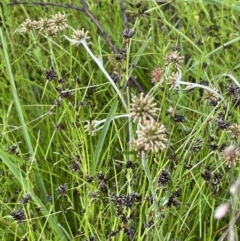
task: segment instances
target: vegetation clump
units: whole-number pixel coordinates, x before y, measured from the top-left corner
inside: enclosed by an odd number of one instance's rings
[[[240,91],[238,76],[240,64],[236,54],[239,44],[239,17],[240,9],[237,1],[186,0],[182,1],[92,1],[71,1],[70,5],[57,1],[31,2],[12,1],[2,4],[0,30],[1,62],[0,66],[1,90],[1,144],[0,148],[1,172],[1,212],[0,233],[4,240],[172,240],[238,240],[239,234],[237,227],[239,216],[239,149],[240,125],[239,121]]]

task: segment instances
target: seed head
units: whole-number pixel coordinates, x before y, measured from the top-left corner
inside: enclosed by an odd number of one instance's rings
[[[126,39],[129,39],[133,37],[135,33],[134,29],[130,29],[126,28],[121,32],[121,36]]]
[[[164,126],[157,122],[156,123],[153,119],[149,121],[145,121],[143,124],[139,123],[140,128],[137,132],[137,139],[132,142],[131,144],[133,149],[136,151],[154,152],[157,153],[161,150],[165,149],[166,147],[165,143],[167,142],[166,134],[166,130]]]
[[[226,132],[229,132],[231,136],[231,139],[235,139],[236,140],[240,135],[240,125],[236,124],[233,124],[228,127],[228,131]]]
[[[45,76],[48,81],[54,80],[58,79],[56,78],[58,77],[56,71],[55,73],[55,69],[54,71],[51,67],[51,69],[47,70],[46,69]]]
[[[83,39],[87,40],[90,39],[90,36],[88,36],[89,31],[85,31],[83,27],[81,30],[74,30],[73,34],[71,35],[72,39],[79,41]],[[76,43],[77,45],[80,43]]]
[[[210,181],[212,177],[212,171],[210,169],[206,168],[204,171],[204,172],[201,173],[202,178],[206,181]]]
[[[235,97],[240,91],[240,87],[233,84],[227,84],[227,93],[231,96]]]
[[[66,29],[68,27],[67,20],[65,16],[65,14],[61,14],[59,11],[58,13],[54,15],[49,19],[49,23],[52,29],[53,27],[56,31],[56,32]]]
[[[220,153],[221,157],[222,160],[225,161],[226,164],[230,169],[231,165],[236,165],[236,163],[239,159],[239,155],[240,155],[239,151],[237,150],[237,146],[232,144],[233,145],[231,145],[227,147]]]
[[[219,99],[219,95],[218,97],[214,92],[206,90],[204,93],[204,97],[203,98],[208,101],[210,102],[208,103],[218,103]],[[218,89],[217,88],[213,88],[214,91],[217,92],[218,92]]]
[[[159,82],[160,78],[161,80],[162,74],[162,69],[159,67],[158,67],[152,71],[151,76],[151,81],[152,83],[156,83]]]
[[[135,122],[142,123],[148,120],[155,120],[153,119],[157,117],[157,112],[161,111],[160,110],[160,108],[157,108],[156,105],[158,105],[154,102],[154,98],[149,96],[150,95],[145,95],[142,93],[141,92],[140,97],[135,96],[132,98],[132,102],[130,105],[130,118],[132,118],[134,123]]]
[[[44,32],[45,32],[52,28],[50,20],[47,18],[41,18],[37,23],[37,29],[39,29],[39,31]]]
[[[175,114],[173,117],[173,120],[176,122],[181,122],[181,123],[185,122],[185,117],[182,115]]]
[[[58,31],[57,32],[57,28],[51,27],[46,29],[45,28],[44,32],[47,36],[52,37],[56,36]]]
[[[183,61],[184,60],[184,56],[180,56],[180,53],[177,51],[173,51],[169,53],[168,53],[164,59],[165,59],[165,65],[167,66],[172,65],[180,69],[181,67],[181,65],[180,65]]]
[[[59,13],[54,15],[50,18],[42,18],[38,21],[33,21],[29,19],[22,23],[19,30],[17,31],[22,32],[26,32],[34,29],[38,29],[39,31],[44,33],[49,36],[54,36],[56,35],[58,31],[66,29],[68,26],[66,22],[65,14],[61,14],[59,11]]]
[[[26,205],[30,202],[32,198],[30,194],[27,193],[27,195],[26,193],[20,201],[21,204]]]
[[[65,184],[61,185],[63,184],[58,185],[58,186],[55,190],[58,194],[62,196],[63,194],[64,196],[68,188],[68,184],[66,182]]]
[[[19,222],[20,223],[26,220],[26,218],[25,213],[23,209],[19,209],[21,210],[16,210],[14,211],[10,214],[13,218],[14,220]]]
[[[84,129],[87,134],[94,136],[96,135],[95,127],[96,121],[92,120],[93,121],[86,121],[86,123],[84,125]]]
[[[72,171],[73,172],[77,172],[80,168],[80,163],[77,161],[73,161],[70,166],[70,168]]]
[[[36,21],[32,21],[31,19],[27,18],[20,26],[20,27],[17,31],[21,33],[25,33],[32,30],[36,29],[38,25]]]
[[[224,130],[222,129],[226,129],[231,125],[226,121],[224,120],[224,116],[220,114],[216,119],[216,121],[215,122],[218,127],[218,128]]]
[[[171,178],[170,173],[168,169],[164,169],[157,178],[157,183],[159,187],[165,186],[166,185],[171,182]]]
[[[167,83],[170,87],[170,89],[175,89],[173,88],[178,87],[177,82],[179,75],[179,73],[177,72],[172,72],[172,73],[167,79]]]

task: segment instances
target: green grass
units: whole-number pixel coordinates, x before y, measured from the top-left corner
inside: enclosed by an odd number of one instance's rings
[[[130,28],[135,28],[135,34],[127,43],[120,34],[125,28],[119,1],[99,1],[87,0],[88,7],[117,50],[126,47],[126,57],[121,61],[117,61],[106,40],[86,14],[67,7],[53,6],[39,6],[32,4],[9,5],[7,1],[2,4],[2,15],[0,29],[0,104],[0,131],[1,135],[0,154],[0,180],[2,184],[0,194],[0,236],[5,240],[135,240],[204,241],[223,240],[231,218],[231,211],[221,220],[214,219],[215,208],[230,199],[229,187],[239,177],[239,162],[229,168],[221,157],[223,151],[228,145],[239,142],[239,137],[233,138],[224,123],[239,124],[239,93],[234,98],[229,93],[229,83],[238,91],[235,81],[223,75],[228,72],[239,80],[239,50],[240,3],[232,0],[173,1],[158,6],[155,1],[123,1]],[[125,117],[129,114],[131,98],[135,95],[139,96],[139,91],[133,83],[129,88],[129,76],[134,77],[145,93],[153,95],[159,110],[157,119],[167,130],[167,148],[157,153],[135,153],[129,143],[135,138],[138,125]],[[200,84],[204,81],[223,97],[223,101],[217,101],[214,106],[204,99],[207,90],[197,88],[186,90],[186,84],[177,90],[168,85],[167,78],[175,69],[170,66],[165,66],[167,54],[172,51],[172,46],[177,46],[181,56],[185,57],[181,65],[182,81]],[[50,17],[58,12],[65,13],[69,27],[52,38],[48,37],[36,30],[25,33],[15,31],[26,18],[38,20],[42,17]],[[89,33],[88,47],[97,58],[104,60],[102,65],[91,57],[82,44],[78,46],[72,45],[64,36],[71,38],[72,31],[70,26],[75,29],[85,28]],[[163,77],[155,86],[151,81],[151,72],[158,67],[163,69]],[[106,70],[109,75],[114,72],[121,76],[121,81],[112,84],[102,69]],[[170,173],[170,181],[164,186],[159,185],[160,174],[165,171]],[[89,135],[91,131],[86,131],[86,123],[99,123],[95,135]],[[46,78],[46,72],[52,68],[56,73],[57,77],[49,82]],[[13,215],[15,210],[24,212],[25,220],[18,222],[20,218]],[[66,4],[82,7],[79,1],[66,1]],[[32,197],[25,205],[21,204],[26,193]],[[174,113],[167,113],[171,106]],[[236,238],[240,235],[236,228]],[[58,0],[54,3],[63,3]]]

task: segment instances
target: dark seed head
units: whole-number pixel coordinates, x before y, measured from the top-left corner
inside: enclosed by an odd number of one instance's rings
[[[173,120],[176,122],[182,122],[182,124],[185,120],[185,117],[181,115],[177,115],[177,114],[173,116]]]
[[[22,222],[26,219],[25,214],[23,209],[19,209],[21,210],[16,210],[14,211],[10,214],[13,218],[15,221]]]
[[[165,169],[164,169],[157,178],[157,183],[159,187],[164,186],[171,182],[171,179],[169,170]]]
[[[54,80],[57,79],[57,75],[55,71],[53,69],[49,69],[51,70],[47,70],[45,73],[45,76],[48,81]]]
[[[80,168],[80,163],[77,161],[73,161],[70,166],[70,170],[71,168],[72,172],[75,172],[79,170]]]
[[[31,198],[30,194],[25,194],[21,200],[20,201],[21,204],[26,205],[30,202],[32,198]]]
[[[221,115],[216,119],[216,122],[215,122],[219,129],[226,129],[231,125],[229,123],[225,121]]]
[[[67,185],[66,183],[62,185],[61,183],[55,190],[58,194],[63,195],[65,194],[68,188],[68,184]]]
[[[133,37],[135,33],[136,32],[132,29],[125,28],[121,33],[121,36],[126,39],[129,39]]]

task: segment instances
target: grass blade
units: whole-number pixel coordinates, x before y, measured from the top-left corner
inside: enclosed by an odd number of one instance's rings
[[[0,28],[0,35],[1,41],[3,48],[4,55],[6,67],[9,78],[14,104],[16,108],[21,126],[22,128],[23,136],[28,149],[29,154],[33,159],[34,155],[34,151],[31,142],[26,123],[23,114],[20,102],[18,96],[12,71],[12,70],[8,54],[6,42],[4,38],[2,28]],[[34,163],[36,170],[36,181],[39,188],[41,192],[45,197],[46,194],[46,189],[40,174],[38,170],[39,170],[38,165],[36,160],[35,159]]]

